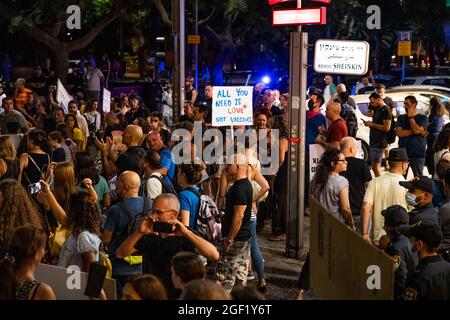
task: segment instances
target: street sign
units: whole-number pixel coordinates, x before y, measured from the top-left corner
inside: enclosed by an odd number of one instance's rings
[[[271,6],[275,5],[279,3],[290,1],[291,0],[268,0],[269,6]]]
[[[198,35],[188,35],[188,44],[196,44],[196,45],[200,44],[200,36]]]
[[[399,31],[398,34],[398,46],[397,55],[400,57],[405,57],[405,56],[409,57],[411,54],[411,50],[412,32],[410,31]]]
[[[326,24],[326,7],[322,7],[318,8],[296,9],[276,10],[272,11],[273,15],[272,24],[274,26],[283,26],[306,25],[320,24],[322,25]]]
[[[331,0],[312,0],[310,1],[316,2],[320,2],[326,4],[330,4]]]
[[[368,42],[364,41],[338,40],[321,39],[316,41],[315,45],[314,68],[316,72],[321,73],[339,74],[358,75],[362,75],[367,73],[368,69],[370,46]]]

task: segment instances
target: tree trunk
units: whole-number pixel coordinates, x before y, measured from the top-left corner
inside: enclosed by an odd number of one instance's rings
[[[70,54],[64,46],[62,46],[56,50],[53,50],[53,54],[55,59],[55,79],[60,79],[63,85],[66,85],[68,71],[69,63],[69,54]]]

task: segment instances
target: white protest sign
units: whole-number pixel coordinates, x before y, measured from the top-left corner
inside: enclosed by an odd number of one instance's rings
[[[103,91],[103,102],[102,104],[103,112],[106,113],[110,112],[111,98],[111,93],[108,89],[104,88]]]
[[[84,290],[87,284],[88,274],[85,272],[70,270],[62,267],[44,264],[40,263],[37,268],[35,275],[37,281],[47,283],[53,290],[58,301],[59,300],[89,300],[90,298],[84,295]],[[113,279],[105,278],[103,289],[108,300],[116,300],[116,281]]]
[[[253,107],[252,103],[253,91],[253,87],[249,86],[236,87],[230,86],[214,86],[213,89],[212,114],[212,126],[230,126],[249,125],[253,125]]]
[[[364,152],[362,148],[362,144],[361,140],[357,140],[357,150],[356,155],[355,157],[360,159],[364,159]]]
[[[321,39],[316,41],[315,45],[314,66],[314,70],[319,73],[341,74],[356,75],[362,75],[367,73],[368,69],[369,56],[370,46],[368,42],[364,41],[336,40]]]
[[[61,81],[58,78],[57,85],[57,90],[56,99],[57,101],[63,109],[65,113],[68,113],[68,105],[71,100],[73,100],[72,96],[70,95],[64,87]]]
[[[309,164],[310,182],[314,176],[315,173],[319,163],[321,157],[325,150],[325,149],[322,145],[318,144],[310,144],[309,147]]]

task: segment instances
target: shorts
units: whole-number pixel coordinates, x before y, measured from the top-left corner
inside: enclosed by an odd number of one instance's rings
[[[382,159],[384,154],[385,148],[376,148],[370,147],[369,152],[368,158],[368,162],[369,164],[380,163]]]

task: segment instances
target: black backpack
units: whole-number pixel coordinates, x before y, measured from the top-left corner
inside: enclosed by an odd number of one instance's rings
[[[120,243],[122,243],[125,239],[139,228],[139,224],[141,217],[144,217],[148,215],[148,211],[152,208],[152,203],[149,202],[152,201],[144,197],[144,202],[143,209],[141,213],[133,213],[128,209],[124,203],[125,202],[121,202],[117,204],[119,208],[123,211],[128,218],[129,220],[126,230],[123,231],[120,235]]]
[[[348,132],[348,136],[355,137],[358,129],[358,123],[354,107],[347,103],[342,103],[342,108],[341,117],[345,120],[347,127]]]
[[[152,178],[156,179],[161,183],[162,189],[162,193],[170,193],[176,195],[177,195],[177,193],[174,187],[164,179],[167,177],[163,175],[160,176],[152,175],[151,176],[143,181],[140,188],[139,195],[145,198],[146,198],[147,191],[146,186],[148,180]]]

